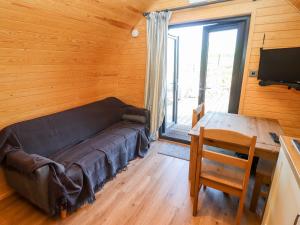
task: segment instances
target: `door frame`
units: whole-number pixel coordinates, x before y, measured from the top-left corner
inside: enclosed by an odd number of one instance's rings
[[[211,25],[215,23],[216,24],[221,23],[238,22],[238,21],[242,22],[242,21],[246,22],[248,26],[248,30],[249,30],[251,15],[252,14],[247,14],[239,16],[226,17],[218,19],[211,19],[188,22],[178,23],[169,25],[169,29],[175,28],[186,27],[197,26],[202,25],[211,24]],[[248,31],[247,33],[249,33]]]
[[[245,63],[247,48],[249,34],[250,26],[251,14],[247,14],[239,16],[226,17],[218,19],[209,19],[201,21],[184,22],[182,23],[173,24],[169,25],[169,29],[175,28],[186,27],[196,26],[216,23],[216,24],[220,23],[233,22],[245,22],[245,34],[243,44],[243,51],[241,59],[241,64],[240,71],[242,71],[242,80],[243,78],[243,74]],[[160,138],[185,144],[190,144],[190,141],[187,141],[175,138],[169,137],[165,135],[164,136],[165,130],[164,131],[165,126],[163,121],[163,124],[159,130],[159,136]]]
[[[173,120],[175,125],[177,122],[178,103],[178,82],[179,60],[179,37],[178,37],[168,34],[168,38],[170,38],[174,40],[174,74],[173,81],[174,79],[173,88],[173,98],[172,117],[172,122]],[[164,117],[163,123],[160,130],[159,135],[162,136],[162,132],[163,134],[166,130],[166,121]]]
[[[231,21],[229,22],[223,22],[208,26],[203,28],[203,33],[202,46],[200,74],[199,95],[199,104],[205,102],[206,82],[208,62],[209,42],[209,34],[212,32],[219,32],[229,30],[237,29],[237,34],[236,38],[235,51],[232,74],[230,93],[229,99],[228,112],[237,114],[239,110],[239,106],[243,76],[243,60],[244,42],[246,27],[246,21]]]
[[[174,36],[169,34],[168,37],[168,38],[172,38],[174,41],[174,62],[174,75],[173,80],[174,78],[173,91],[173,117],[172,119],[176,125],[177,121],[178,105],[178,77],[179,59],[179,37]]]

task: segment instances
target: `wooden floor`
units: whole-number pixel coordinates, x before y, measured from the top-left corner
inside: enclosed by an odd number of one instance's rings
[[[159,141],[152,144],[150,152],[146,158],[132,161],[127,170],[121,173],[112,181],[106,184],[102,190],[97,195],[97,199],[94,204],[86,206],[69,216],[63,220],[50,218],[21,198],[15,195],[0,202],[0,225],[7,224],[11,225],[20,224],[28,224],[32,225],[45,224],[78,224],[125,225],[182,225],[191,224],[195,225],[226,224],[233,224],[239,199],[225,195],[221,192],[208,188],[205,191],[201,190],[199,199],[198,217],[192,217],[192,201],[189,195],[188,168],[188,161],[157,154],[158,148],[172,148],[173,144],[165,142]],[[248,199],[242,224],[253,225],[259,224],[259,220],[257,216],[248,211],[249,205],[249,197]]]

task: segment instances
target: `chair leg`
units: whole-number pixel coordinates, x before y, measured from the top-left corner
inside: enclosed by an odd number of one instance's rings
[[[66,203],[65,203],[61,205],[60,208],[60,215],[61,219],[65,219],[67,216],[67,207]]]
[[[193,200],[193,216],[196,216],[197,214],[198,205],[199,193],[201,189],[201,183],[199,188],[199,185],[196,191],[196,187],[195,190]]]
[[[193,173],[192,175],[192,168],[193,170],[192,163],[194,160],[192,152],[193,153],[192,149],[193,150],[191,146],[190,152],[190,156],[189,171],[189,181],[191,181]]]
[[[195,183],[194,189],[193,204],[193,216],[196,216],[197,214],[198,202],[199,192],[201,188],[200,179],[200,175],[201,163],[197,163]]]
[[[61,210],[60,215],[61,219],[65,219],[67,216],[67,210],[65,209],[63,210]]]
[[[236,218],[236,225],[240,225],[241,219],[243,215],[244,204],[245,196],[246,193],[242,193],[242,195],[239,201],[239,205]]]
[[[255,181],[254,189],[253,189],[251,202],[250,205],[250,211],[254,212],[254,213],[256,212],[257,204],[260,194],[262,183],[262,176],[261,176],[258,174],[256,174]]]

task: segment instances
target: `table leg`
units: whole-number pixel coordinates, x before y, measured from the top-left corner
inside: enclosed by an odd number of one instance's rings
[[[197,154],[198,148],[198,143],[199,137],[195,136],[192,136],[191,138],[190,155],[189,173],[190,187],[190,196],[193,196],[194,194],[195,179],[196,173]]]
[[[250,205],[250,211],[251,211],[255,213],[256,211],[257,205],[259,198],[261,190],[262,185],[263,177],[258,174],[256,174],[255,179],[255,183],[254,188],[252,193],[252,197]]]

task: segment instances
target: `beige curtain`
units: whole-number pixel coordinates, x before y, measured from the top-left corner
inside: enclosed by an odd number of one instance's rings
[[[147,17],[147,47],[148,51],[147,68],[146,78],[145,85],[146,88],[145,93],[145,107],[150,110],[151,115],[150,118],[150,127],[151,137],[153,140],[157,139],[159,127],[161,126],[165,115],[166,94],[167,88],[166,80],[167,66],[167,51],[168,29],[169,21],[171,16],[171,12],[152,12]]]

